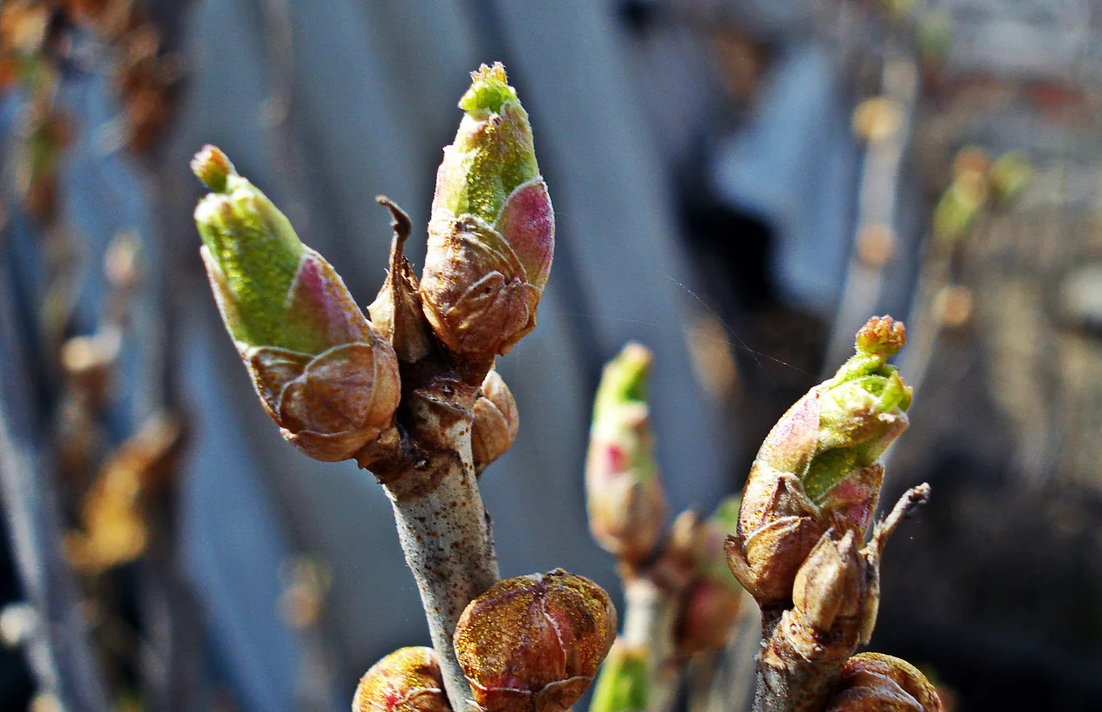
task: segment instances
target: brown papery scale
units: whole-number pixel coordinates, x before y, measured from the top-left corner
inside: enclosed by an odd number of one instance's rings
[[[442,675],[433,649],[426,647],[405,647],[387,655],[370,668],[359,682],[352,705],[353,712],[451,712],[443,686]]]
[[[504,580],[470,603],[456,627],[454,642],[459,662],[470,685],[475,702],[487,712],[549,712],[568,709],[590,685],[615,638],[618,619],[611,600],[602,588],[588,579],[559,569],[545,574],[535,574]]]
[[[887,655],[872,653],[865,653],[849,658],[844,665],[840,684],[825,712],[941,712],[944,708],[935,688],[917,668],[903,660]]]
[[[516,403],[508,386],[496,371],[491,370],[486,376],[481,386],[479,396],[474,405],[471,441],[473,459],[476,472],[481,473],[484,468],[506,452],[512,445],[516,438],[519,427],[519,414]]]

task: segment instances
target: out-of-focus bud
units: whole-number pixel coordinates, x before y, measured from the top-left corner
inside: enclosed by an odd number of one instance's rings
[[[988,171],[990,167],[990,159],[983,150],[973,147],[967,147],[959,152],[953,162],[953,179],[935,207],[933,217],[933,227],[935,236],[942,242],[954,242],[963,237],[972,226],[977,218],[988,203],[989,193]]]
[[[666,503],[656,464],[646,396],[646,382],[652,363],[651,351],[638,344],[628,343],[618,356],[605,366],[595,400],[586,469],[586,489],[590,528],[596,540],[604,549],[631,563],[641,562],[650,555],[662,534],[665,521]]]
[[[517,407],[510,390],[496,370],[490,370],[482,383],[479,396],[474,403],[471,442],[473,459],[476,472],[481,474],[485,467],[506,452],[516,439],[519,426],[519,415]]]
[[[702,522],[696,527],[695,561],[694,565],[696,577],[689,585],[683,597],[683,606],[678,625],[678,649],[682,655],[687,656],[707,650],[717,650],[725,645],[743,609],[744,590],[731,575],[726,563],[724,541],[728,531],[734,530],[738,498],[733,496],[734,510],[728,500],[722,503],[710,520]],[[730,522],[725,519],[730,514]]]
[[[1017,197],[1029,182],[1033,172],[1033,168],[1025,154],[1018,152],[1010,152],[1002,156],[993,163],[988,172],[992,195],[995,200],[1000,203],[1006,203]]]
[[[527,115],[499,62],[472,73],[472,84],[458,104],[465,112],[453,144],[444,149],[444,160],[439,168],[429,227],[428,245],[421,286],[425,314],[441,341],[453,352],[471,357],[488,358],[505,353],[535,327],[537,306],[549,275],[554,247],[554,215],[546,184],[540,176]]]
[[[501,581],[469,604],[457,624],[454,640],[458,661],[471,687],[474,700],[485,712],[553,712],[568,709],[590,685],[615,638],[617,622],[615,609],[605,591],[588,579],[559,569],[546,574],[534,574]]]
[[[917,668],[903,660],[883,654],[863,653],[850,658],[845,662],[839,687],[826,708],[826,712],[942,712],[943,706],[934,687]]]
[[[370,324],[333,268],[317,253],[301,243],[287,219],[265,195],[235,172],[224,153],[208,145],[192,161],[193,170],[213,192],[201,200],[194,214],[203,244],[201,253],[222,318],[239,351],[263,405],[289,442],[314,459],[332,461],[355,458],[365,465],[373,459],[373,448],[382,434],[390,431],[400,396],[398,365],[393,348]]]
[[[877,504],[884,471],[877,460],[887,447],[907,426],[906,410],[911,403],[911,390],[887,361],[906,343],[904,325],[887,317],[874,317],[857,334],[855,355],[842,366],[834,377],[814,388],[783,415],[766,438],[755,461],[743,493],[737,530],[728,542],[728,564],[738,580],[763,605],[788,600],[796,572],[822,535],[838,522],[863,533],[870,523]]]
[[[602,667],[595,685],[589,712],[646,712],[649,703],[651,683],[645,650],[631,647],[618,638],[612,647]]]
[[[445,692],[441,672],[433,649],[426,647],[406,647],[387,655],[370,668],[359,682],[352,705],[352,712],[451,712]]]

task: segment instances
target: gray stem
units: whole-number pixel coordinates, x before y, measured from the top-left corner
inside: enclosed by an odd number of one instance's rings
[[[471,409],[477,390],[434,379],[432,384],[411,394],[412,438],[421,445],[424,455],[406,459],[398,478],[384,484],[393,506],[401,547],[419,589],[430,632],[444,680],[446,692],[454,712],[469,712],[477,709],[454,651],[453,638],[456,625],[468,603],[500,580],[489,515],[484,509],[471,456]]]

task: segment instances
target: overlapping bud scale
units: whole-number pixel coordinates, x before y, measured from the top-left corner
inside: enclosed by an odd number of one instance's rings
[[[542,575],[536,574],[501,581],[469,604],[456,626],[454,642],[459,663],[470,685],[474,700],[485,712],[560,712],[569,708],[590,685],[615,638],[617,621],[615,610],[607,594],[592,581],[559,569]]]

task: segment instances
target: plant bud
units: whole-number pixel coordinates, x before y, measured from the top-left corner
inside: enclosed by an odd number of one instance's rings
[[[853,530],[849,530],[843,536],[832,530],[825,534],[808,556],[798,572],[794,582],[792,596],[794,608],[801,613],[804,619],[820,631],[831,632],[838,618],[854,618],[860,614],[867,591],[865,562],[858,549],[858,542]]]
[[[842,524],[863,533],[871,522],[878,500],[884,472],[877,459],[907,426],[906,410],[911,403],[911,389],[887,361],[905,344],[905,328],[890,317],[874,317],[857,333],[856,354],[841,367],[833,378],[813,388],[784,414],[766,438],[756,458],[743,493],[737,530],[728,545],[728,564],[738,580],[763,604],[787,600],[797,570],[825,531],[841,520]]]
[[[605,367],[595,400],[586,469],[586,494],[591,532],[602,547],[625,561],[638,563],[650,555],[662,534],[665,520],[666,505],[662,485],[658,475],[646,398],[646,382],[652,362],[651,351],[638,344],[630,343]]]
[[[466,356],[488,358],[506,353],[536,325],[536,309],[549,275],[554,247],[554,215],[547,188],[539,173],[528,117],[499,62],[472,73],[472,84],[458,104],[465,112],[453,144],[444,149],[444,159],[438,171],[430,222],[427,253],[421,284],[424,312],[440,339],[451,351]]]
[[[646,712],[648,708],[651,688],[650,672],[648,667],[646,650],[627,646],[622,638],[618,638],[612,647],[602,667],[595,685],[589,712]]]
[[[393,348],[370,324],[333,268],[317,253],[301,243],[286,217],[250,182],[236,174],[226,155],[209,145],[194,158],[192,169],[214,192],[201,200],[194,215],[203,244],[201,253],[220,313],[250,374],[262,403],[287,440],[311,457],[325,462],[356,458],[365,464],[381,435],[390,430],[400,396],[398,365]]]
[[[471,438],[472,452],[476,472],[481,473],[485,467],[502,455],[515,441],[519,426],[519,415],[517,407],[510,390],[496,370],[491,370],[487,374],[482,384],[479,396],[475,402],[473,409],[474,413]]]
[[[423,315],[418,281],[404,253],[404,245],[411,232],[411,223],[407,214],[385,196],[377,196],[375,200],[391,212],[393,233],[387,276],[374,302],[367,307],[373,326],[392,344],[400,363],[414,363],[431,352],[433,340],[430,329]]]
[[[1004,204],[1015,199],[1030,181],[1033,172],[1033,168],[1026,155],[1020,152],[1010,152],[1002,156],[993,163],[988,172],[991,189],[994,200]]]
[[[474,700],[485,712],[552,712],[568,709],[590,685],[615,638],[617,622],[615,609],[605,591],[588,579],[558,569],[547,574],[534,574],[501,581],[470,603],[462,614],[455,631],[454,643],[459,663],[471,687]]]
[[[849,658],[844,664],[840,683],[825,712],[942,712],[943,705],[934,687],[917,668],[903,660],[887,655],[872,653],[863,653]]]
[[[718,650],[724,646],[743,609],[743,599],[746,593],[731,575],[726,564],[724,541],[727,530],[723,523],[723,504],[710,520],[702,522],[696,527],[695,578],[686,590],[678,627],[678,648],[680,653],[686,656],[707,650]]]
[[[441,673],[434,650],[427,647],[405,647],[387,655],[370,668],[359,682],[352,705],[352,712],[450,712]]]

